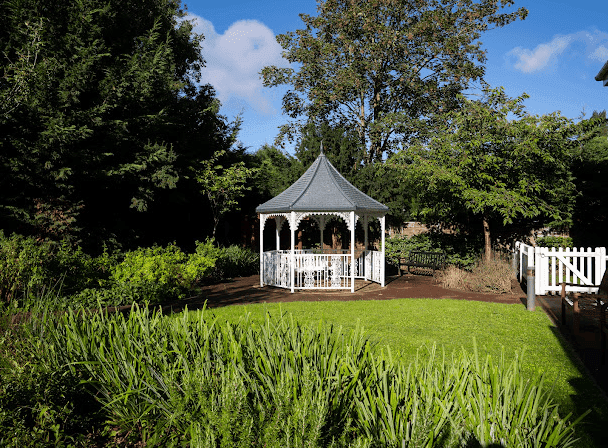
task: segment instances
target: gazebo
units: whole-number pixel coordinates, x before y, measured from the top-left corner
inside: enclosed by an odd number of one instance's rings
[[[348,289],[355,292],[355,279],[363,279],[385,285],[385,216],[388,211],[388,207],[366,195],[351,184],[335,169],[324,154],[321,146],[321,153],[307,171],[294,183],[282,193],[257,207],[260,220],[260,286],[269,285],[285,288],[289,288],[293,293],[295,289]],[[332,216],[340,217],[346,224],[350,232],[350,250],[326,248],[323,243],[323,234],[326,224]],[[320,244],[318,248],[295,250],[295,233],[303,219],[308,217],[315,221],[320,231]],[[268,218],[274,218],[276,223],[276,250],[264,251],[264,227]],[[380,250],[369,250],[368,233],[369,223],[376,219],[380,220],[381,238]],[[288,222],[291,235],[291,250],[280,250],[280,232],[284,222]],[[358,222],[364,226],[364,249],[355,257],[355,228]]]

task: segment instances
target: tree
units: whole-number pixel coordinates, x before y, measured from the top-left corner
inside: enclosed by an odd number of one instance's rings
[[[286,189],[299,178],[304,171],[302,164],[294,157],[287,153],[285,153],[273,146],[264,144],[253,156],[249,162],[255,171],[254,182],[258,195],[257,199],[258,203],[262,203],[278,195]]]
[[[242,197],[246,191],[252,188],[246,185],[247,180],[253,175],[253,169],[245,167],[245,162],[237,162],[225,168],[221,165],[217,164],[219,158],[225,155],[227,151],[217,151],[210,159],[202,161],[200,169],[196,170],[196,180],[200,184],[202,192],[207,196],[210,204],[213,216],[213,229],[212,236],[215,238],[217,227],[222,216],[229,211],[238,209],[238,199]]]
[[[557,113],[535,117],[526,113],[522,104],[526,94],[514,99],[506,97],[503,88],[493,89],[486,88],[484,99],[477,101],[463,100],[463,109],[446,114],[444,127],[439,135],[431,139],[428,146],[413,146],[392,159],[392,163],[402,168],[405,176],[411,182],[418,185],[427,216],[448,223],[462,211],[479,218],[483,226],[485,257],[491,256],[491,222],[498,220],[508,224],[525,219],[535,219],[537,224],[565,225],[571,222],[576,191],[570,164],[580,144],[590,138],[595,125],[584,122],[577,124]]]
[[[53,2],[49,0],[0,0],[0,104],[0,211],[0,227],[48,238],[64,238],[96,240],[112,237],[124,240],[154,232],[150,219],[141,218],[165,190],[180,190],[181,198],[189,202],[195,199],[177,184],[189,184],[190,167],[219,149],[229,149],[234,142],[233,132],[238,125],[229,125],[218,113],[219,106],[210,87],[197,85],[204,62],[201,56],[201,36],[192,34],[192,25],[186,21],[179,0],[84,0],[72,2]]]
[[[400,146],[406,146],[412,139],[424,137],[433,125],[436,113],[458,107],[457,94],[484,75],[485,54],[478,39],[483,31],[496,27],[501,27],[519,18],[524,19],[528,12],[523,8],[508,14],[498,14],[499,8],[512,5],[514,1],[486,0],[428,0],[416,1],[374,0],[327,0],[318,4],[319,16],[300,15],[307,28],[276,36],[284,51],[284,57],[291,63],[299,64],[297,71],[291,68],[265,67],[261,73],[265,87],[284,85],[294,86],[283,96],[283,111],[294,120],[281,127],[277,140],[278,145],[286,138],[293,139],[309,121],[327,121],[336,126],[356,130],[360,143],[366,150],[364,164],[381,160]]]
[[[577,246],[586,246],[595,247],[608,245],[608,237],[606,233],[606,227],[608,220],[608,173],[608,120],[606,120],[606,111],[599,113],[594,111],[589,121],[594,121],[599,124],[599,134],[580,147],[580,156],[574,160],[573,172],[578,193],[574,213],[573,225],[571,232]]]

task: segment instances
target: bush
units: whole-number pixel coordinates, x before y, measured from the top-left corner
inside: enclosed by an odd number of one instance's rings
[[[51,245],[47,243],[38,243],[32,238],[27,238],[14,234],[7,238],[0,230],[0,299],[6,303],[13,301],[26,293],[36,296],[50,281],[48,266],[48,261],[52,253]]]
[[[386,259],[389,264],[397,266],[400,258],[406,258],[409,251],[442,251],[446,253],[446,263],[454,265],[466,269],[472,269],[483,247],[480,238],[471,237],[467,235],[456,233],[451,234],[435,231],[415,235],[411,237],[401,236],[392,237],[386,239]]]
[[[88,446],[92,444],[91,436],[98,432],[103,423],[100,403],[95,398],[82,378],[76,377],[64,370],[51,371],[25,370],[20,375],[4,378],[0,387],[0,446],[14,448],[30,447]]]
[[[204,249],[197,246],[197,253],[213,254],[217,259],[214,266],[206,273],[206,279],[210,281],[219,281],[232,278],[253,275],[259,273],[259,253],[248,248],[244,248],[237,245],[233,245],[225,248],[220,248],[213,246]]]
[[[543,237],[536,238],[536,245],[540,247],[546,247],[553,248],[551,247],[560,248],[573,248],[573,239],[569,237],[547,236]]]
[[[490,260],[482,258],[476,263],[470,272],[452,265],[447,267],[445,270],[436,274],[437,281],[447,288],[469,290],[474,292],[505,293],[511,293],[511,283],[514,276],[510,263],[505,259],[495,254]]]
[[[8,303],[14,300],[20,301],[34,299],[50,288],[55,289],[61,289],[62,294],[68,296],[87,288],[98,286],[103,278],[107,277],[108,273],[104,271],[103,263],[111,258],[108,254],[95,259],[84,253],[80,247],[73,247],[67,241],[57,242],[44,241],[40,242],[31,237],[25,237],[14,234],[7,238],[0,230],[0,302]]]
[[[216,264],[215,275],[220,278],[225,279],[229,278],[247,276],[259,273],[259,253],[248,248],[244,248],[236,245],[233,245],[226,248],[222,248],[221,252]]]
[[[110,276],[111,283],[110,290],[121,292],[123,297],[125,292],[137,301],[143,300],[152,303],[156,303],[169,298],[183,298],[207,273],[215,264],[213,245],[212,239],[204,243],[197,243],[197,252],[189,256],[181,251],[174,243],[164,247],[155,246],[148,248],[141,248],[126,253],[122,262],[117,265]]]

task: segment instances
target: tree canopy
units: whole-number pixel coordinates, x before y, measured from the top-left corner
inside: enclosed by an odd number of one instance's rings
[[[486,257],[491,253],[490,224],[497,221],[507,224],[532,218],[537,226],[546,224],[563,225],[571,222],[576,193],[571,164],[581,143],[591,137],[596,122],[583,122],[576,124],[557,113],[540,116],[526,114],[522,103],[527,94],[514,99],[506,96],[502,88],[492,89],[487,88],[483,99],[475,101],[463,99],[463,107],[459,110],[448,113],[443,128],[439,134],[431,139],[428,145],[415,145],[395,156],[391,162],[402,169],[405,177],[413,185],[417,185],[425,208],[424,213],[428,219],[453,223],[458,214],[464,212],[479,218],[483,227]]]
[[[458,106],[457,94],[484,75],[485,53],[479,40],[481,33],[526,17],[527,10],[522,8],[510,13],[499,14],[499,8],[513,5],[513,1],[487,0],[422,0],[418,1],[400,0],[328,0],[319,2],[319,16],[300,15],[306,28],[276,36],[284,51],[284,56],[289,62],[298,64],[298,69],[269,66],[261,71],[265,87],[288,85],[292,87],[283,98],[283,110],[293,121],[281,127],[277,140],[278,145],[286,138],[293,139],[298,135],[309,120],[325,120],[336,126],[355,130],[362,146],[366,149],[364,164],[379,161],[400,146],[406,145],[413,139],[425,135],[437,113]]]
[[[593,247],[608,246],[608,237],[606,233],[606,225],[608,219],[608,122],[605,110],[601,112],[594,111],[589,120],[599,123],[599,134],[580,146],[580,156],[575,158],[573,165],[573,173],[578,194],[577,196],[571,233],[577,246],[589,246]]]
[[[49,238],[101,239],[111,237],[136,236],[143,222],[137,215],[154,208],[159,213],[158,197],[184,203],[197,199],[190,192],[195,182],[189,175],[189,167],[219,150],[231,148],[238,123],[230,125],[219,113],[219,107],[212,87],[198,85],[200,71],[204,64],[201,54],[202,37],[192,33],[192,25],[186,21],[179,0],[85,0],[70,2],[56,2],[48,0],[13,0],[0,2],[0,220],[2,227]],[[174,189],[173,197],[161,192]]]

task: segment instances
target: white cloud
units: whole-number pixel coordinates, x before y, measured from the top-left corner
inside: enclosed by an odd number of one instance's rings
[[[581,31],[565,35],[556,35],[550,42],[538,44],[533,50],[520,47],[516,47],[507,53],[507,57],[515,58],[513,65],[515,69],[525,73],[531,73],[541,71],[551,64],[555,64],[559,56],[567,50],[582,63],[585,58],[591,59],[604,60],[608,59],[608,48],[604,45],[608,45],[608,33],[595,30],[593,32],[585,31]],[[578,44],[586,45],[583,51]]]
[[[186,19],[193,21],[194,26],[193,32],[204,34],[203,49],[202,53],[207,65],[202,69],[201,76],[203,82],[211,84],[215,89],[220,100],[224,103],[232,99],[244,99],[254,109],[265,114],[277,113],[270,101],[271,95],[263,91],[262,83],[259,73],[264,66],[273,65],[281,67],[288,67],[288,63],[281,55],[282,49],[275,39],[274,33],[266,25],[254,20],[244,20],[233,23],[223,34],[218,34],[210,21],[190,13]]]
[[[525,73],[530,73],[541,70],[546,67],[555,56],[561,54],[567,47],[571,40],[571,36],[556,36],[551,42],[538,45],[533,51],[521,47],[517,47],[508,52],[507,55],[516,57],[517,61],[514,65],[515,68]]]
[[[603,61],[601,62],[608,60],[608,49],[605,45],[601,45],[595,49],[590,55],[589,57],[596,60]]]

